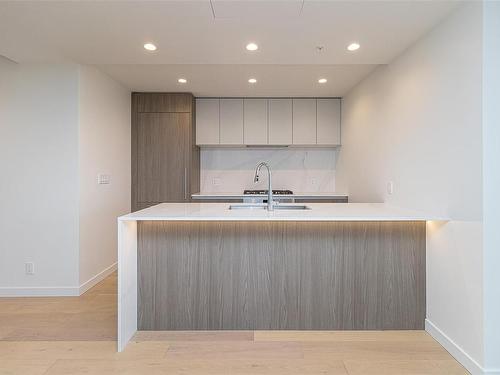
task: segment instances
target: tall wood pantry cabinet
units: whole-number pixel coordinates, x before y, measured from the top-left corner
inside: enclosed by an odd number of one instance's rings
[[[195,125],[195,102],[192,94],[184,93],[132,93],[132,184],[132,212],[163,202],[187,202],[191,200],[191,194],[199,192],[199,179],[200,157],[199,148],[196,144]]]

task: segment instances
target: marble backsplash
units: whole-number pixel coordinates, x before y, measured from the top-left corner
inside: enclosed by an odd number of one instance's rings
[[[337,149],[331,148],[205,148],[201,150],[201,193],[241,192],[245,189],[267,189],[267,172],[263,168],[261,180],[256,185],[253,181],[255,168],[259,162],[265,161],[272,167],[273,189],[289,189],[295,192],[335,192],[335,170]]]

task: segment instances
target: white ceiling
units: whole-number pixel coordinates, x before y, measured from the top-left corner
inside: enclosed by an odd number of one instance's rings
[[[197,96],[340,96],[346,92],[373,69],[376,65],[270,65],[266,64],[252,65],[241,64],[229,65],[191,65],[178,64],[178,65],[103,65],[99,68],[118,81],[125,82],[136,91],[163,91],[166,86],[171,92],[192,92]],[[316,81],[321,77],[328,77],[328,84],[319,85]],[[176,80],[180,77],[185,77],[189,80],[187,84],[179,84]],[[250,77],[255,78],[259,81],[252,85],[247,82]]]
[[[441,1],[338,1],[288,0],[275,1],[243,0],[187,0],[183,1],[0,1],[0,54],[19,62],[68,61],[95,65],[134,90],[169,91],[191,91],[198,95],[237,95],[274,96],[299,94],[307,96],[326,95],[340,96],[372,70],[375,65],[386,64],[434,26],[457,6],[457,2]],[[248,41],[255,41],[261,47],[254,54],[244,50]],[[159,47],[155,53],[149,53],[142,48],[144,42],[153,42]],[[345,47],[352,41],[358,41],[362,47],[355,53],[348,52]],[[183,89],[177,83],[178,74],[186,75],[189,82]],[[316,83],[320,75],[327,75],[328,83],[321,87]],[[245,81],[253,74],[260,82],[252,87]],[[319,45],[324,46],[323,52],[316,52]]]

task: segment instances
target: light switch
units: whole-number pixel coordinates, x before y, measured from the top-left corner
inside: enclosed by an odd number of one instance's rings
[[[34,263],[32,262],[29,262],[25,263],[25,274],[30,275],[34,275],[35,273]]]
[[[110,182],[110,175],[106,174],[99,174],[97,178],[97,183],[100,184],[109,184]]]
[[[390,182],[387,182],[387,193],[388,195],[392,195],[394,190],[393,182],[392,181],[388,181]]]

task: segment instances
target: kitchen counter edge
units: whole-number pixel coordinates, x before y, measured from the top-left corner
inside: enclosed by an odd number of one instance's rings
[[[383,203],[308,203],[307,205],[310,209],[301,211],[295,210],[283,210],[270,212],[259,209],[255,210],[249,209],[229,210],[229,203],[163,203],[119,217],[117,221],[305,221],[437,221],[449,221],[449,218],[401,208]]]

